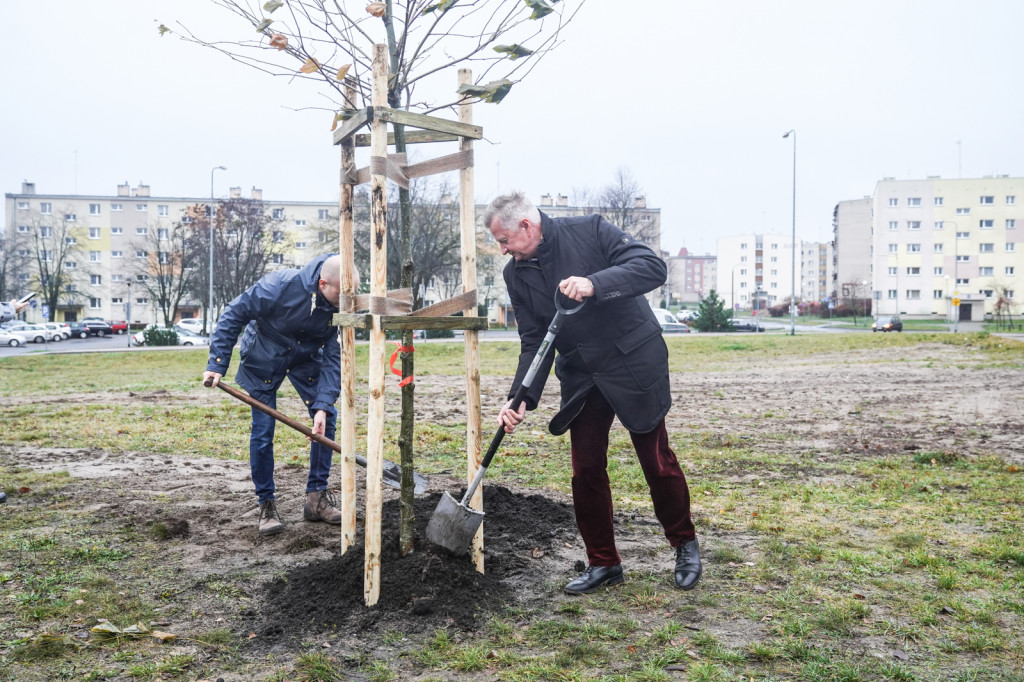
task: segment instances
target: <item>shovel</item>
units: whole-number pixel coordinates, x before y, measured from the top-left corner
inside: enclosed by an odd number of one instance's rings
[[[217,387],[236,398],[265,413],[284,424],[300,432],[310,439],[330,448],[336,452],[341,453],[340,445],[320,434],[314,434],[310,428],[253,398],[245,393],[218,381]],[[388,460],[383,460],[382,479],[384,484],[397,489],[401,489],[401,483],[402,471],[400,466]],[[414,494],[421,494],[425,491],[428,482],[426,478],[419,474],[414,472]],[[355,460],[358,465],[366,469],[367,463],[366,458],[356,454]],[[211,382],[204,384],[209,387]]]
[[[473,538],[483,521],[484,512],[467,507],[505,435],[504,425],[499,425],[477,472],[460,502],[456,501],[448,492],[444,492],[426,529],[426,536],[429,541],[444,548],[457,555],[465,553],[469,548]],[[573,308],[563,308],[559,302],[560,292],[556,291],[555,296],[556,313],[522,383],[512,399],[511,410],[518,410],[566,316],[576,313],[585,305],[586,298]]]

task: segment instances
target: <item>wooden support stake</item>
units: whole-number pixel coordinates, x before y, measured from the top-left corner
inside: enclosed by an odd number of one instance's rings
[[[472,481],[480,467],[482,459],[480,369],[478,330],[467,330],[464,337],[467,411],[467,481]],[[464,293],[476,289],[477,282],[474,170],[471,165],[460,170],[461,273]],[[484,573],[483,533],[482,523],[473,540],[470,550],[471,559],[480,573]],[[472,105],[465,99],[459,106],[459,122],[465,128],[472,126]],[[476,491],[470,502],[472,509],[483,510],[482,485]],[[473,148],[473,139],[467,136],[460,139],[460,151],[471,156]],[[472,83],[472,75],[470,69],[459,69],[458,80],[460,85]],[[464,311],[464,316],[477,316],[476,307]]]
[[[367,430],[367,459],[365,509],[364,603],[370,607],[378,602],[380,590],[380,565],[382,510],[382,468],[384,439],[386,338],[380,324],[380,315],[373,315],[374,325],[370,332],[369,365],[369,396]],[[387,206],[385,169],[381,168],[371,175],[371,296],[386,297],[387,234]],[[374,107],[383,107],[387,104],[388,58],[386,45],[374,45],[372,69],[373,78],[372,103]],[[371,125],[371,156],[382,158],[387,154],[387,123],[376,116]]]
[[[355,335],[354,327],[344,327],[340,330],[341,340],[341,410],[339,415],[341,456],[340,470],[341,486],[341,541],[340,550],[343,555],[355,541],[356,528],[355,449]],[[355,278],[353,220],[353,185],[342,180],[340,187],[339,214],[339,253],[341,260],[341,291],[343,295],[354,296],[356,290]],[[354,166],[355,153],[351,137],[347,137],[340,143],[340,160],[343,179],[345,176],[344,169]],[[349,106],[354,106],[355,90],[351,83],[346,82],[345,95]]]

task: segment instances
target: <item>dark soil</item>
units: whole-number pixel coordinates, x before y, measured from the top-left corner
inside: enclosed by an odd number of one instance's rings
[[[520,594],[534,592],[523,588],[540,584],[552,577],[537,560],[557,547],[578,542],[572,506],[538,495],[516,494],[501,486],[489,486],[485,498],[486,527],[485,574],[477,572],[467,553],[457,557],[425,540],[425,528],[440,498],[440,493],[416,498],[416,550],[403,557],[398,552],[399,505],[396,499],[386,502],[383,509],[383,529],[379,602],[373,607],[364,606],[363,579],[364,547],[359,543],[344,554],[296,567],[266,585],[261,595],[262,603],[244,613],[248,632],[258,633],[261,649],[276,640],[296,640],[329,632],[381,632],[389,629],[405,633],[429,631],[441,626],[464,631],[476,629],[486,617],[516,602]]]

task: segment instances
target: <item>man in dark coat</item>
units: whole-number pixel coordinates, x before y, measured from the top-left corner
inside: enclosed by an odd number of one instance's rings
[[[215,386],[228,369],[233,347],[244,328],[240,351],[240,363],[234,379],[250,396],[271,407],[276,407],[277,391],[287,376],[312,416],[312,432],[334,439],[337,415],[334,405],[340,395],[340,348],[337,328],[332,325],[333,315],[338,312],[340,293],[340,258],[336,255],[319,257],[300,269],[285,269],[268,274],[230,303],[220,316],[216,331],[211,339],[209,359],[203,379]],[[252,478],[260,506],[259,532],[265,535],[280,532],[283,528],[275,500],[273,441],[275,419],[253,407],[250,443],[250,461]],[[303,515],[306,520],[340,524],[341,514],[328,487],[333,450],[311,440],[310,464]]]
[[[505,254],[514,256],[503,271],[522,342],[518,368],[509,396],[515,395],[555,314],[554,295],[557,290],[575,301],[590,300],[580,312],[567,320],[555,340],[555,371],[561,385],[561,408],[548,427],[554,435],[570,432],[573,474],[572,485],[577,524],[587,549],[588,569],[564,587],[569,594],[587,593],[624,581],[621,563],[614,541],[612,497],[606,468],[609,430],[616,416],[629,432],[650,489],[655,512],[675,553],[675,584],[686,591],[695,588],[702,571],[686,479],[669,444],[664,419],[671,404],[666,346],[660,328],[644,295],[665,283],[667,272],[665,262],[650,249],[598,215],[554,219],[538,211],[522,193],[512,193],[495,199],[485,212],[485,223]],[[512,409],[511,400],[501,409],[498,420],[510,434],[537,405],[550,369],[550,354],[518,411]]]

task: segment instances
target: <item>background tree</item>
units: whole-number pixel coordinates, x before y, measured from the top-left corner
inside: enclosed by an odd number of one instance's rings
[[[30,253],[28,235],[13,231],[7,238],[0,238],[0,301],[7,301],[24,295],[29,289],[30,273]]]
[[[615,172],[612,182],[605,186],[598,196],[600,210],[607,219],[638,240],[654,249],[660,256],[660,236],[655,222],[641,220],[644,213],[638,202],[644,195],[642,187],[626,168],[619,168]]]
[[[146,291],[150,300],[154,302],[165,327],[171,327],[177,316],[178,307],[183,299],[196,289],[195,282],[201,271],[205,272],[207,268],[197,267],[194,249],[192,226],[180,220],[168,224],[161,221],[147,226],[146,234],[132,243],[133,250],[146,252],[146,259],[136,259],[133,282]]]
[[[49,321],[54,321],[59,302],[62,298],[69,305],[74,305],[84,297],[78,290],[79,270],[86,272],[82,258],[83,248],[77,241],[84,231],[78,224],[73,208],[67,207],[51,215],[41,215],[34,211],[30,217],[31,231],[29,242],[30,257],[34,268],[34,285],[42,302],[49,307]]]
[[[200,205],[190,208],[191,234],[184,246],[186,257],[183,263],[196,269],[186,292],[205,302],[209,296],[209,253],[211,232],[215,257],[213,266],[214,292],[212,319],[216,319],[218,311],[272,269],[272,265],[283,262],[285,248],[283,222],[268,215],[263,201],[255,199],[233,198],[218,203],[215,207],[212,232],[207,207]],[[275,233],[281,233],[281,239],[275,239]]]
[[[726,311],[723,300],[718,296],[716,289],[711,289],[698,306],[698,315],[693,322],[694,327],[703,332],[730,331],[734,329],[732,322],[732,311]]]

